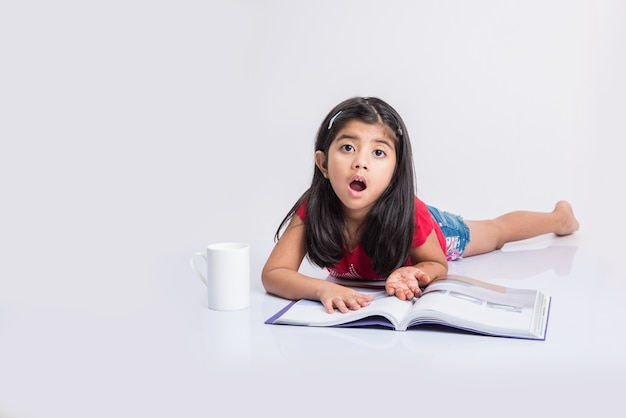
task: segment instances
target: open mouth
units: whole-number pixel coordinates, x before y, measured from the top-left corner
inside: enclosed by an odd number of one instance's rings
[[[364,190],[366,189],[366,185],[365,184],[362,180],[358,179],[354,179],[350,184],[350,188],[355,191],[359,192]]]

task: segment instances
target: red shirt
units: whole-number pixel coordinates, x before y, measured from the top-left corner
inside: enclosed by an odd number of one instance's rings
[[[383,280],[387,278],[380,277],[373,268],[371,260],[364,250],[362,245],[358,244],[352,251],[346,249],[342,258],[334,267],[328,269],[332,276],[348,279]],[[414,233],[411,248],[422,246],[428,237],[434,229],[443,252],[446,253],[446,243],[445,238],[441,230],[432,217],[426,206],[422,201],[415,197],[414,221]],[[304,223],[306,215],[306,201],[298,208],[296,213]],[[409,257],[404,265],[414,265]]]

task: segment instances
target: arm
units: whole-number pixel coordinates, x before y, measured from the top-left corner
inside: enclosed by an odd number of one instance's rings
[[[262,271],[262,283],[268,292],[284,298],[295,300],[302,299],[319,300],[324,306],[328,313],[333,313],[335,308],[342,312],[359,309],[367,305],[373,299],[373,295],[366,295],[344,286],[301,274],[298,270],[306,254],[305,226],[301,219],[296,215],[291,220],[281,237],[276,244]]]
[[[387,279],[385,286],[386,290],[389,295],[394,295],[403,300],[421,296],[420,284],[426,285],[434,280],[447,274],[448,270],[448,265],[446,257],[441,248],[435,232],[433,230],[423,245],[411,249],[410,257],[414,265],[401,267],[393,272]]]

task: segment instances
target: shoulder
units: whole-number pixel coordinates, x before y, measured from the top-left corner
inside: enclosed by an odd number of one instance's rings
[[[416,196],[414,198],[414,212],[416,220],[417,223],[418,219],[422,221],[427,220],[432,220],[430,213],[426,204]]]
[[[434,222],[426,204],[416,196],[414,202],[414,233],[412,247],[420,246],[424,243],[434,228]]]
[[[306,199],[304,200],[303,200],[301,204],[297,207],[295,212],[302,221],[304,222],[306,217],[306,209],[307,203]]]

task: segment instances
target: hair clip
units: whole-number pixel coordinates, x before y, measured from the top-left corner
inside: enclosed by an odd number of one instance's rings
[[[399,136],[402,136],[403,134],[403,132],[401,128],[399,127],[398,126],[398,131],[397,129]]]
[[[335,120],[342,112],[342,110],[340,110],[331,118],[327,129],[329,130],[331,129],[333,124]]]

